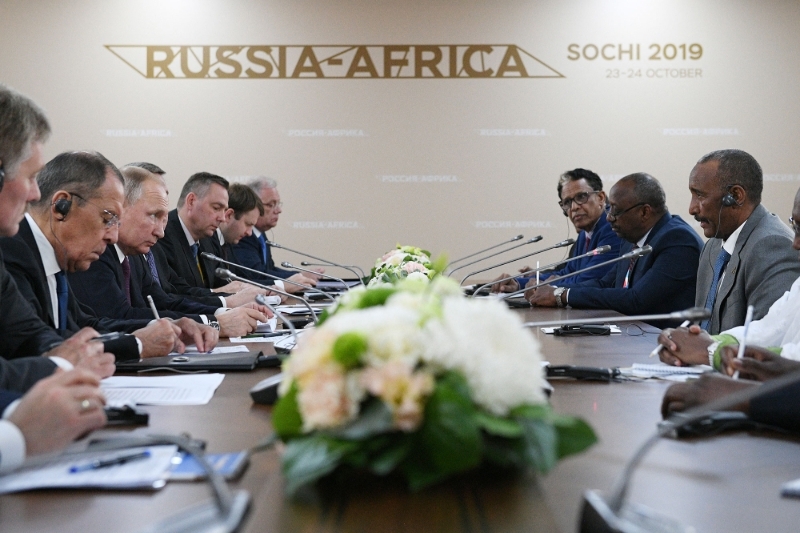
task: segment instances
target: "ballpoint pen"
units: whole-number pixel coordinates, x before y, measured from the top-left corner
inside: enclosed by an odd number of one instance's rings
[[[101,460],[100,459],[81,465],[71,466],[68,473],[76,473],[112,467],[126,464],[130,462],[136,461],[149,458],[152,453],[148,450],[145,451],[123,456]]]

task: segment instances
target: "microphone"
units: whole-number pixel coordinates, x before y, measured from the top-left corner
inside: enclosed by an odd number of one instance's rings
[[[800,371],[795,371],[781,377],[770,380],[759,386],[741,390],[708,403],[671,416],[661,424],[655,434],[642,444],[633,456],[626,464],[616,483],[613,491],[607,501],[598,491],[589,490],[584,493],[584,502],[582,507],[579,531],[582,533],[652,531],[652,524],[657,520],[663,531],[688,531],[674,520],[658,515],[640,505],[625,505],[626,495],[633,473],[650,449],[664,436],[671,432],[704,419],[715,412],[727,410],[737,405],[771,393],[800,382]]]
[[[258,303],[267,307],[282,321],[284,325],[288,326],[290,332],[290,336],[294,338],[294,345],[297,341],[297,332],[295,326],[280,312],[266,300],[268,299],[262,295],[256,295],[255,299]]]
[[[533,286],[521,289],[515,292],[509,293],[502,297],[502,299],[507,299],[525,292],[528,290],[534,289],[544,285],[550,284],[581,273],[608,265],[620,261],[646,255],[652,252],[652,248],[649,244],[639,248],[638,248],[616,258],[594,265],[579,270],[569,274],[560,276],[546,280]]]
[[[567,263],[590,256],[600,255],[606,253],[611,250],[611,245],[604,245],[586,253],[570,258],[565,261],[556,262],[537,269],[531,269],[522,273],[490,282],[481,286],[472,293],[472,298],[485,288],[491,285],[514,279],[519,276],[524,276],[535,273],[565,263]]]
[[[601,324],[609,321],[622,322],[661,320],[689,321],[696,324],[709,317],[711,313],[708,309],[700,307],[692,307],[687,309],[670,313],[630,316],[619,316],[597,317],[556,321],[534,322],[523,323],[523,327],[544,327],[564,325],[585,324]]]
[[[318,257],[286,247],[272,241],[266,241],[266,244],[273,247],[283,249],[318,261],[322,261],[324,263],[347,270],[353,273],[360,283],[364,285],[362,277],[366,277],[361,269],[361,277],[353,268]]]
[[[525,241],[526,242],[505,249],[486,256],[475,260],[460,266],[450,271],[447,275],[449,277],[456,271],[466,267],[496,256],[528,244],[538,242],[544,238],[540,235]]]
[[[554,249],[574,244],[575,240],[570,238],[543,249],[541,249],[532,253],[509,260],[471,273],[466,276],[461,280],[460,285],[463,285],[465,280],[474,275],[509,263],[535,255]]]
[[[488,251],[503,245],[520,240],[524,238],[523,234],[519,234],[519,235],[495,245],[489,247],[480,251],[473,253],[450,262],[446,265],[446,269],[457,263],[474,256]]]
[[[239,264],[228,261],[208,252],[201,252],[201,256],[207,259],[230,265],[266,277],[301,287],[306,290],[323,294],[332,301],[336,300],[326,293],[312,286],[286,279],[281,278],[277,276],[257,270],[249,268]]]
[[[235,280],[277,293],[301,301],[308,309],[311,314],[312,319],[315,325],[318,323],[316,314],[308,301],[298,296],[285,292],[273,287],[267,286],[233,274],[229,269],[217,268],[215,272],[217,275],[224,279],[230,279]]]
[[[344,281],[344,280],[326,274],[313,271],[305,268],[297,267],[286,261],[285,261],[280,264],[285,268],[290,269],[295,269],[304,272],[311,273],[311,274],[334,280],[342,284],[345,290],[349,291],[350,289]]]

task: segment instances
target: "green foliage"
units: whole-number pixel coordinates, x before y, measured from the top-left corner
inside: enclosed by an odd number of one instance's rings
[[[357,309],[367,308],[377,306],[381,306],[385,304],[386,300],[396,292],[396,289],[389,287],[378,287],[369,289],[364,293],[356,306]]]
[[[302,431],[302,419],[297,401],[298,389],[297,384],[293,383],[288,393],[280,398],[272,410],[272,424],[277,434],[284,440],[300,435]]]
[[[347,332],[340,335],[333,344],[332,351],[333,359],[346,369],[350,369],[359,365],[361,361],[361,356],[367,351],[368,345],[367,337],[357,332]]]
[[[444,253],[434,260],[430,268],[438,274],[442,274],[445,270],[448,264],[447,257]]]

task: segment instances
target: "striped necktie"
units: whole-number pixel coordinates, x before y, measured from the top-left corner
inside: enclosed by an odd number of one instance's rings
[[[60,271],[55,274],[56,284],[56,289],[59,318],[57,326],[58,331],[62,333],[66,331],[67,325],[68,301],[69,293],[65,271]]]

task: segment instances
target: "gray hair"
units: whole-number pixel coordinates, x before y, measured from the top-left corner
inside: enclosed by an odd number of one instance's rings
[[[261,191],[265,189],[273,189],[277,188],[277,181],[272,178],[262,176],[258,176],[251,179],[246,182],[246,185],[253,189],[256,193],[260,195]]]
[[[189,193],[193,193],[199,198],[204,198],[213,183],[215,183],[221,186],[226,190],[229,188],[229,182],[223,177],[206,172],[199,172],[192,175],[182,188],[177,204],[178,208],[182,208]]]
[[[147,170],[140,166],[127,165],[119,169],[125,179],[125,205],[130,206],[136,203],[142,195],[143,186],[146,181],[151,180],[155,181],[166,188],[166,183],[162,175]]]
[[[37,181],[42,197],[37,201],[30,204],[33,208],[41,211],[49,207],[56,192],[60,190],[65,190],[77,196],[80,205],[83,200],[98,197],[97,191],[104,185],[109,170],[124,186],[125,181],[118,168],[101,154],[97,152],[80,151],[61,153],[47,163],[37,176]]]
[[[151,173],[163,176],[166,172],[158,166],[152,163],[146,162],[132,162],[123,166],[126,167],[137,167],[147,171]]]
[[[31,143],[36,142],[45,142],[49,136],[51,128],[43,110],[35,103],[27,97],[4,85],[0,84],[0,160],[8,178],[12,180],[20,164],[30,156]]]
[[[739,185],[746,191],[748,199],[755,204],[759,204],[761,200],[761,195],[763,188],[763,173],[761,167],[754,157],[746,152],[736,149],[724,149],[711,152],[702,157],[697,164],[701,164],[713,161],[718,161],[717,177],[723,190],[728,191],[733,185]]]

